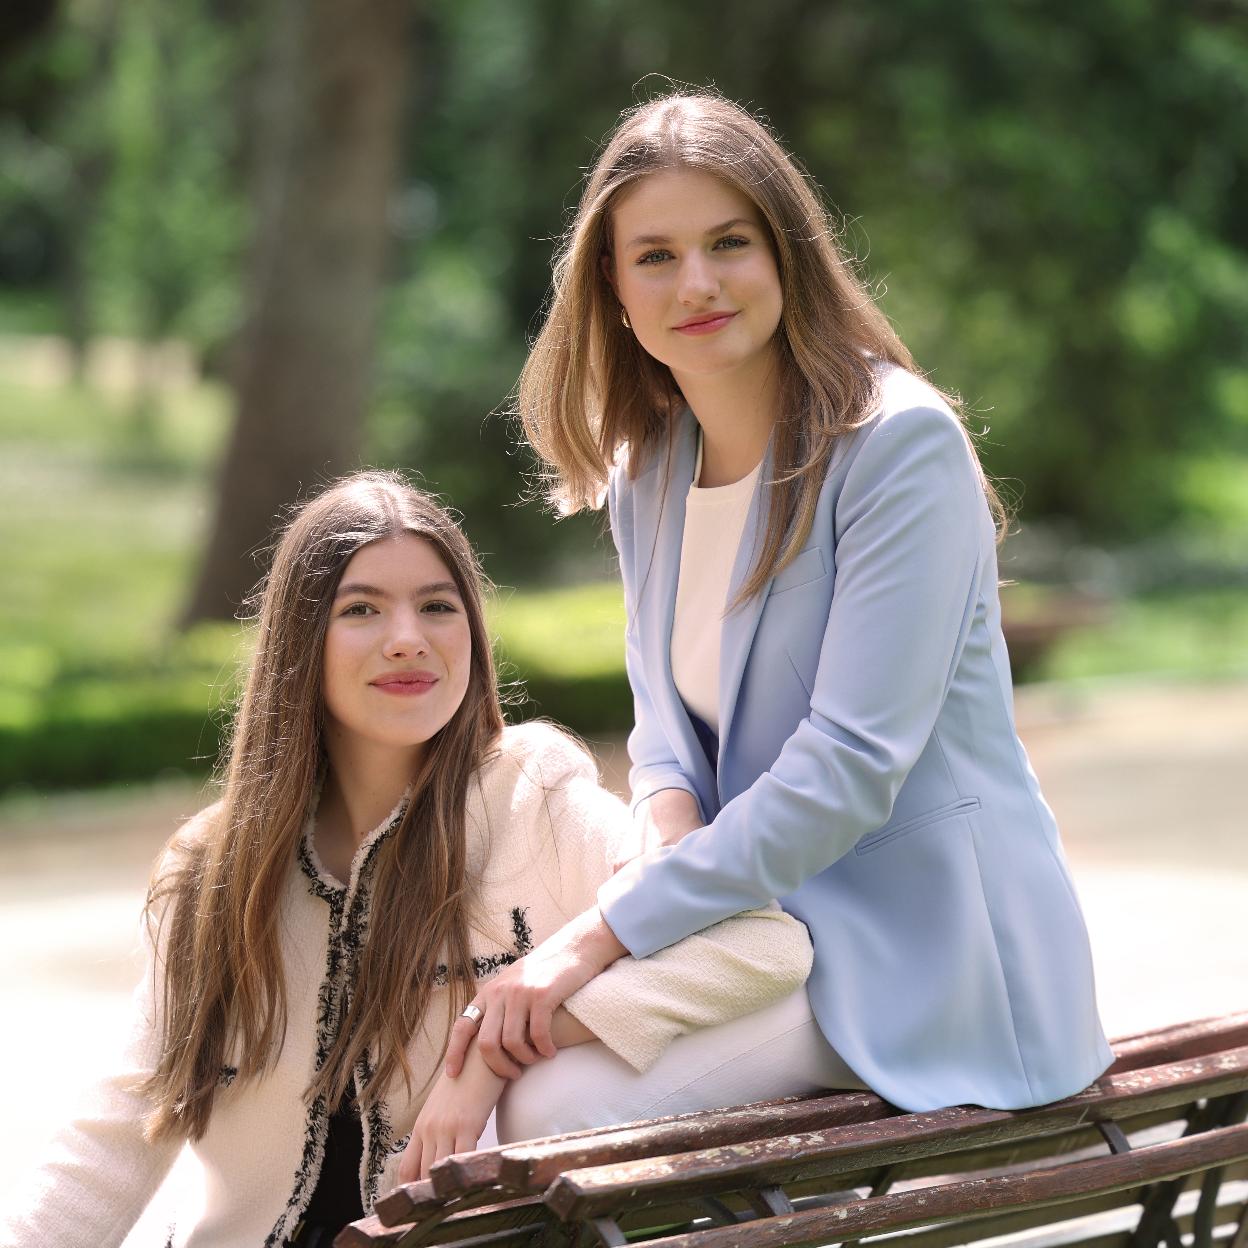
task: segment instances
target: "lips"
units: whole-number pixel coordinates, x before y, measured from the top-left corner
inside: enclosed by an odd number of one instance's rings
[[[438,678],[434,673],[425,671],[402,672],[388,673],[371,681],[371,686],[384,693],[402,696],[408,696],[426,693],[436,685]]]
[[[674,327],[677,332],[688,335],[699,335],[713,333],[727,325],[738,313],[734,311],[708,313],[694,317]]]

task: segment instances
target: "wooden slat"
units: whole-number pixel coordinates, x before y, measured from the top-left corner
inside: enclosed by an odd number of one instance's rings
[[[1169,1026],[1116,1040],[1112,1046],[1116,1059],[1107,1074],[1115,1074],[1130,1070],[1208,1055],[1219,1051],[1248,1045],[1248,1011],[1225,1016]]]
[[[531,1152],[547,1156],[578,1156],[600,1143],[614,1151],[622,1135],[630,1138],[636,1151],[628,1155],[653,1155],[648,1142],[652,1137],[662,1152],[688,1151],[720,1131],[732,1133],[737,1122],[751,1122],[760,1133],[769,1132],[768,1122],[785,1123],[794,1115],[815,1117],[823,1106],[833,1116],[829,1121],[857,1121],[897,1114],[898,1110],[870,1092],[845,1092],[815,1097],[793,1096],[758,1102],[728,1110],[695,1111],[628,1124],[618,1124],[498,1146],[477,1152],[452,1155],[431,1167],[431,1180],[435,1194],[444,1197],[456,1196],[480,1184],[500,1181],[512,1191],[537,1190],[514,1181],[516,1175],[524,1173],[525,1162],[520,1159]],[[771,1134],[785,1132],[778,1125]]]
[[[761,1111],[750,1108],[720,1111],[693,1124],[679,1123],[618,1129],[591,1139],[548,1143],[538,1141],[509,1148],[502,1155],[501,1180],[511,1191],[542,1192],[562,1171],[615,1163],[626,1159],[656,1157],[782,1136],[814,1129],[824,1129],[876,1121],[901,1113],[870,1093],[845,1093],[798,1102]]]
[[[1025,1231],[1049,1227],[1049,1234],[1026,1238],[1019,1248],[1040,1248],[1041,1243],[1070,1248],[1114,1236],[1129,1238],[1140,1218],[1138,1205],[1150,1189],[1143,1187],[1125,1189],[1054,1207],[1047,1206],[969,1220],[951,1220],[938,1226],[899,1234],[890,1240],[890,1248],[952,1248],[1000,1235],[1022,1236]],[[1203,1175],[1199,1170],[1185,1177],[1186,1189],[1178,1199],[1174,1213],[1176,1224],[1182,1232],[1190,1229]],[[1234,1219],[1243,1206],[1248,1183],[1225,1184],[1218,1206],[1220,1219]],[[1079,1222],[1093,1223],[1082,1229],[1087,1233],[1081,1238]]]
[[[1016,1112],[959,1107],[736,1145],[567,1172],[553,1181],[544,1199],[565,1220],[607,1215],[622,1203],[730,1191],[735,1188],[787,1183],[796,1179],[893,1164],[928,1155],[1057,1132],[1065,1128],[1192,1100],[1193,1096],[1214,1097],[1248,1086],[1248,1049],[1243,1049],[1103,1078],[1082,1093],[1051,1106]],[[950,1158],[950,1169],[962,1168],[956,1152]]]
[[[960,1216],[997,1214],[1023,1208],[1060,1206],[1079,1199],[1176,1178],[1223,1163],[1248,1158],[1248,1125],[1237,1125],[1123,1154],[1088,1160],[1077,1166],[1062,1166],[1014,1175],[980,1178],[850,1202],[837,1207],[756,1220],[750,1223],[652,1240],[653,1248],[801,1248],[922,1226]]]
[[[417,1182],[402,1184],[375,1202],[375,1210],[383,1225],[392,1226],[415,1221],[430,1214],[438,1212],[448,1204],[447,1200],[434,1192],[432,1184],[428,1179]]]
[[[1125,1211],[1137,1203],[1146,1188],[1131,1187],[1083,1198],[1055,1207],[1047,1205],[969,1219],[965,1218],[952,1219],[937,1226],[913,1231],[898,1236],[889,1243],[891,1248],[955,1248],[998,1236],[1022,1234],[1027,1231],[1121,1210]]]
[[[519,1248],[525,1244],[545,1243],[551,1225],[548,1212],[543,1210],[544,1216],[530,1218],[528,1223],[517,1226],[500,1226],[485,1217],[482,1222],[456,1227],[448,1221],[433,1229],[432,1237],[422,1226],[384,1227],[372,1216],[343,1228],[333,1242],[335,1248],[421,1248],[426,1244],[455,1243],[464,1248],[489,1244],[498,1248]],[[480,1214],[488,1214],[483,1208]]]
[[[465,1237],[551,1224],[552,1216],[539,1197],[529,1196],[521,1199],[497,1203],[454,1215],[413,1242],[436,1244],[461,1241]]]
[[[345,1227],[334,1239],[334,1248],[397,1248],[408,1228],[388,1228],[375,1216],[370,1215]]]
[[[1062,1248],[1090,1248],[1103,1239],[1118,1239],[1125,1248],[1140,1215],[1139,1202],[1152,1189],[1148,1186],[1136,1186],[1074,1199],[1056,1206],[1045,1205],[998,1213],[960,1215],[938,1225],[905,1232],[890,1232],[887,1239],[874,1238],[863,1241],[864,1248],[957,1248],[991,1238],[1020,1235],[1048,1227],[1052,1234],[1042,1242]],[[641,1226],[694,1220],[703,1212],[692,1202],[639,1211],[617,1219],[622,1229],[630,1232]],[[1181,1231],[1190,1231],[1203,1174],[1198,1171],[1179,1181],[1188,1187],[1180,1197],[1174,1220]],[[1235,1225],[1243,1210],[1246,1183],[1228,1184],[1218,1199],[1218,1226]],[[836,1203],[825,1197],[816,1202],[804,1202],[789,1188],[800,1213],[810,1208],[828,1208],[845,1203],[846,1197]],[[1104,1230],[1106,1215],[1119,1214],[1116,1229],[1107,1235]],[[1019,1248],[1041,1248],[1040,1237],[1034,1235]],[[1080,1233],[1079,1222],[1089,1222],[1096,1217],[1097,1222]],[[728,1197],[726,1204],[744,1209],[744,1203]],[[1234,1231],[1223,1230],[1220,1239],[1229,1242]]]
[[[465,1185],[464,1189],[449,1196],[436,1194],[429,1179],[416,1183],[401,1185],[375,1202],[374,1211],[385,1226],[394,1226],[440,1218],[460,1209],[498,1201],[500,1197],[496,1182],[483,1181]],[[475,1172],[481,1175],[484,1167]]]
[[[950,1153],[919,1157],[896,1166],[893,1176],[893,1185],[920,1178],[949,1175],[953,1171],[969,1178],[979,1172],[997,1172],[1011,1168],[1044,1163],[1061,1157],[1070,1162],[1076,1161],[1079,1153],[1094,1156],[1102,1155],[1108,1146],[1094,1123],[1086,1123],[1061,1132],[1014,1139]],[[1187,1115],[1192,1109],[1195,1102],[1184,1100],[1174,1105],[1144,1113],[1125,1113],[1114,1119],[1126,1135],[1145,1135],[1137,1144],[1159,1143],[1180,1134]],[[1157,1132],[1156,1127],[1172,1124],[1171,1132]]]

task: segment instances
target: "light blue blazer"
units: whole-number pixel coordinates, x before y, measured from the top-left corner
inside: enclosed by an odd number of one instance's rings
[[[719,691],[721,731],[713,763],[672,682],[670,645],[686,496],[695,466],[696,423],[684,413],[669,455],[658,453],[634,481],[613,473],[608,498],[628,609],[627,664],[635,701],[635,727],[629,740],[634,808],[660,789],[681,788],[694,795],[708,826],[618,872],[598,895],[605,919],[634,956],[643,957],[719,920],[774,898],[808,925],[816,952],[808,995],[828,1041],[869,1087],[912,1112],[965,1102],[1010,1109],[1054,1101],[1086,1087],[1113,1059],[1098,1019],[1088,938],[1054,822],[1015,730],[1010,672],[1000,622],[993,524],[970,445],[956,417],[930,385],[890,365],[881,374],[882,407],[871,421],[841,441],[830,464],[807,546],[767,587],[724,619]],[[735,566],[730,601],[748,572],[766,515],[768,464],[764,464]]]

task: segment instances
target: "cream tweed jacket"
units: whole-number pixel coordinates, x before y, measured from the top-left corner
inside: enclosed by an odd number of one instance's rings
[[[304,1096],[318,1062],[330,1045],[358,950],[367,939],[373,866],[377,851],[398,822],[399,809],[361,844],[345,887],[318,862],[308,830],[285,887],[282,948],[289,1010],[285,1042],[273,1067],[261,1080],[239,1081],[232,1066],[223,1067],[208,1130],[192,1148],[203,1176],[197,1208],[180,1210],[167,1244],[195,1248],[276,1248],[293,1235],[320,1173],[330,1107]],[[470,878],[475,886],[473,951],[478,978],[494,975],[591,905],[631,831],[625,806],[600,786],[594,764],[583,751],[549,724],[510,726],[470,786],[468,820]],[[680,1034],[745,1015],[786,996],[806,980],[812,952],[804,926],[776,908],[738,915],[645,959],[623,958],[568,1000],[566,1007],[632,1067],[642,1071]],[[23,1204],[0,1219],[0,1244],[24,1248],[108,1248],[121,1243],[178,1155],[179,1144],[150,1145],[142,1136],[148,1104],[133,1088],[154,1065],[159,1038],[159,972],[151,968],[136,991],[133,1029],[121,1068],[95,1088],[80,1116],[60,1136],[33,1176],[15,1189]],[[365,1117],[360,1182],[364,1208],[396,1184],[399,1159],[447,1040],[446,997],[440,989],[408,1048],[415,1096],[398,1079]],[[357,1070],[356,1091],[368,1085],[370,1070]]]

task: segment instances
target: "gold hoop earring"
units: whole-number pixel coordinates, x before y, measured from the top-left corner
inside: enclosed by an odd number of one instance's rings
[[[631,330],[632,327],[625,309],[621,306],[620,317],[622,325],[627,329]]]

